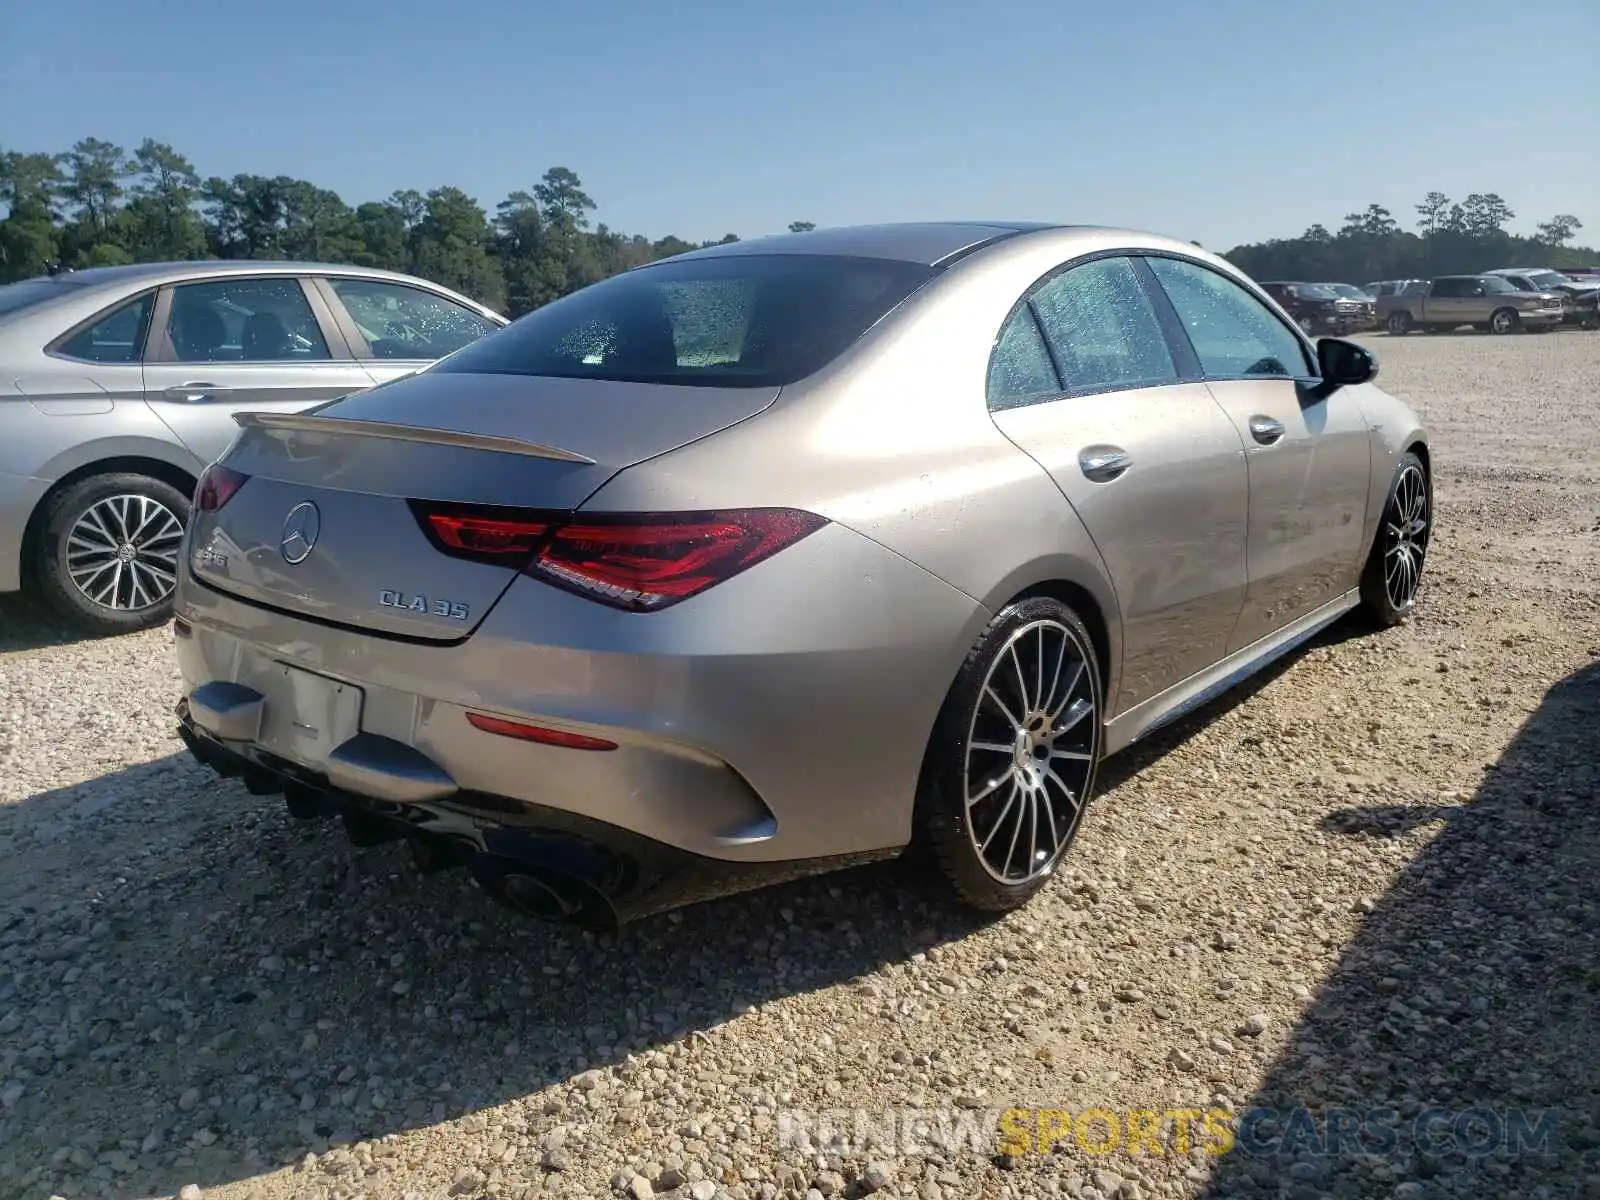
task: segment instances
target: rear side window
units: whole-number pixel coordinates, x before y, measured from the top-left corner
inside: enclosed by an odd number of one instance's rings
[[[724,257],[668,261],[623,273],[547,305],[456,353],[434,369],[447,373],[507,374],[724,387],[770,387],[792,383],[824,367],[935,273],[937,268],[898,261],[844,256],[735,254]]]
[[[148,293],[112,310],[55,347],[56,353],[79,360],[103,363],[133,363],[139,361],[153,303],[153,293]]]
[[[262,279],[240,279],[183,285],[174,289],[168,332],[177,362],[302,362],[328,360],[331,354],[299,281],[291,276]]]
[[[1154,308],[1130,261],[1111,257],[1072,268],[1041,286],[1030,298],[1066,388],[1079,392],[1138,388],[1177,382],[1178,374]]]
[[[1031,306],[1024,303],[1011,317],[1003,328],[992,353],[987,382],[987,398],[991,410],[1001,410],[1025,405],[1061,393],[1060,383]]]

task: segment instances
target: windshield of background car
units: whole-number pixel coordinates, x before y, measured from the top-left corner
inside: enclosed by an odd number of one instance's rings
[[[1357,299],[1367,299],[1366,293],[1352,285],[1343,284],[1341,285],[1332,285],[1332,290],[1342,297]]]
[[[1310,299],[1322,300],[1337,299],[1337,293],[1331,288],[1324,285],[1314,284],[1298,285],[1296,290],[1300,297]]]
[[[1532,272],[1526,277],[1537,286],[1544,288],[1554,288],[1569,284],[1571,280],[1557,272],[1552,271]]]
[[[507,374],[723,387],[769,387],[790,384],[824,367],[939,270],[925,265],[877,258],[800,254],[734,254],[663,262],[617,275],[538,309],[460,351],[433,369],[445,373]]]
[[[44,278],[20,281],[0,287],[0,317],[41,302],[66,295],[70,285],[52,278]]]

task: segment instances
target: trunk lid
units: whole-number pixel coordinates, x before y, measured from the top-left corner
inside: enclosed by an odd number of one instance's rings
[[[411,510],[410,499],[570,513],[620,470],[716,432],[769,407],[779,390],[658,385],[518,376],[422,373],[336,401],[305,415],[240,414],[241,431],[221,462],[249,478],[219,511],[193,513],[189,565],[200,582],[244,600],[330,623],[423,640],[457,641],[474,631],[515,577],[516,567],[448,557],[434,546]]]

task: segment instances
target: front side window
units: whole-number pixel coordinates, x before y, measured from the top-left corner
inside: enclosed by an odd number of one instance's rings
[[[360,331],[375,359],[434,360],[448,355],[499,327],[493,322],[463,306],[422,289],[390,282],[336,277],[327,280]]]
[[[736,254],[665,261],[622,273],[542,307],[460,351],[435,368],[439,372],[505,374],[723,387],[768,387],[789,384],[820,370],[937,272],[937,268],[895,260],[812,254]]]
[[[1176,382],[1179,377],[1154,307],[1129,259],[1110,257],[1074,267],[1042,285],[1030,298],[1066,388],[1078,392],[1134,388]]]
[[[175,288],[168,325],[169,338],[177,361],[214,363],[239,362],[304,362],[329,360],[330,354],[320,328],[297,278],[286,277],[266,279],[241,279],[182,285]]]
[[[1493,294],[1507,294],[1516,292],[1520,289],[1508,280],[1495,276],[1487,276],[1480,282],[1486,293]]]
[[[133,363],[139,361],[153,303],[153,293],[147,293],[116,308],[73,335],[56,348],[57,353],[80,360],[102,363]]]
[[[1182,260],[1156,257],[1147,260],[1178,314],[1205,375],[1210,378],[1299,377],[1307,375],[1309,366],[1301,339],[1255,297],[1234,281],[1211,269]]]

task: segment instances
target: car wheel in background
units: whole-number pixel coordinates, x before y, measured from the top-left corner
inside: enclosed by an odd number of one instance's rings
[[[182,534],[190,512],[190,499],[166,482],[133,472],[92,476],[68,485],[46,499],[41,532],[34,550],[33,566],[39,585],[53,608],[80,629],[92,634],[117,634],[155,627],[170,618]]]
[[[1102,681],[1092,641],[1080,618],[1064,604],[1050,597],[1033,597],[1011,604],[995,617],[968,655],[944,703],[926,754],[917,796],[915,840],[934,858],[944,879],[963,902],[982,911],[1003,912],[1022,906],[1048,881],[1075,838],[1093,788],[1102,742]]]
[[[1409,451],[1400,458],[1387,498],[1375,539],[1360,581],[1361,609],[1371,623],[1383,629],[1403,622],[1415,605],[1431,533],[1433,508],[1431,479],[1420,457]]]
[[[1412,318],[1408,312],[1402,310],[1392,312],[1388,315],[1385,326],[1388,333],[1397,336],[1405,335],[1410,332],[1413,324]]]
[[[1519,315],[1511,308],[1502,308],[1495,311],[1491,316],[1488,326],[1490,332],[1499,335],[1505,335],[1515,332],[1521,325]]]

